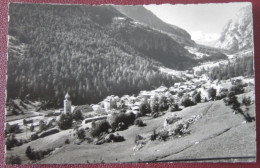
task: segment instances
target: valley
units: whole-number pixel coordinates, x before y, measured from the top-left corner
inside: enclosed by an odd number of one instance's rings
[[[110,163],[175,162],[254,162],[256,158],[255,96],[254,55],[252,42],[252,24],[250,18],[251,7],[246,7],[240,10],[240,18],[231,20],[224,28],[220,39],[216,44],[216,48],[198,44],[192,40],[191,35],[185,30],[174,25],[165,23],[150,11],[142,6],[120,6],[106,5],[96,6],[80,5],[20,4],[12,3],[9,13],[7,80],[7,94],[5,123],[6,163],[11,164],[43,164]],[[247,26],[241,22],[246,20]],[[245,34],[240,32],[245,29]]]

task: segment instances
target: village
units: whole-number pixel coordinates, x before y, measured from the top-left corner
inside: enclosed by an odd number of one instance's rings
[[[137,95],[125,95],[121,97],[113,95],[107,97],[102,101],[97,104],[74,106],[69,94],[67,93],[64,98],[64,107],[60,109],[52,109],[32,111],[40,107],[40,102],[35,102],[28,100],[13,100],[13,106],[7,108],[6,121],[6,141],[13,142],[11,146],[7,144],[7,155],[10,150],[18,148],[24,144],[28,144],[39,139],[57,135],[57,139],[64,131],[63,140],[65,137],[65,143],[73,143],[79,145],[86,140],[90,143],[98,145],[102,144],[106,142],[115,141],[116,137],[124,141],[124,139],[121,135],[113,133],[127,129],[129,125],[122,122],[117,123],[116,126],[109,129],[104,129],[105,134],[101,132],[94,136],[91,131],[93,129],[100,123],[104,121],[108,121],[109,125],[113,125],[115,121],[115,116],[123,113],[125,115],[134,117],[131,124],[142,126],[146,125],[140,118],[144,116],[153,118],[157,118],[165,114],[169,113],[164,122],[164,127],[166,125],[174,123],[181,119],[175,115],[176,112],[181,112],[191,106],[193,106],[199,103],[205,103],[214,100],[221,100],[227,96],[229,88],[238,84],[243,86],[243,91],[246,93],[254,93],[254,79],[252,78],[238,77],[219,81],[220,80],[211,81],[202,77],[195,77],[188,81],[177,83],[170,87],[161,86],[155,90],[147,91],[142,91]],[[60,125],[62,115],[72,115],[74,116],[72,125],[64,129]],[[154,107],[152,107],[155,102],[158,104],[163,102],[166,108],[159,109],[154,113]],[[24,114],[14,115],[10,112],[13,107],[22,111]],[[193,122],[201,118],[201,113],[190,118],[185,121]],[[180,130],[184,131],[177,136],[182,136],[187,135],[187,128],[184,127]],[[211,96],[209,93],[209,89],[215,90],[215,96]],[[43,153],[38,159],[34,158],[34,162],[45,157]],[[82,136],[81,138],[80,136],[79,130],[85,130]],[[144,107],[151,110],[149,112],[144,112]],[[50,156],[55,148],[47,152]],[[70,134],[72,137],[77,136],[74,138],[68,138]],[[140,148],[140,143],[135,148]],[[254,101],[254,97],[249,97]],[[189,103],[184,104],[184,100]],[[255,103],[250,100],[250,104]],[[28,156],[24,159],[28,161]],[[131,117],[126,119],[127,120],[131,120]],[[11,156],[14,154],[11,151]],[[197,94],[196,98],[193,97]],[[73,132],[70,128],[73,128]],[[89,137],[95,137],[93,139]]]

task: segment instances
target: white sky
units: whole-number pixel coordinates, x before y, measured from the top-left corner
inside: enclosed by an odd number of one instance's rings
[[[191,34],[193,40],[203,43],[212,41],[218,39],[223,27],[236,13],[242,7],[250,5],[250,3],[246,2],[240,3],[229,3],[193,4],[184,5],[182,4],[172,5],[168,4],[158,5],[145,5],[144,7],[151,11],[161,19],[167,23],[178,26],[178,27],[182,28]]]

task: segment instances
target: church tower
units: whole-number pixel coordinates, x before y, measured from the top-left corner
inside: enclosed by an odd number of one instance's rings
[[[62,113],[66,114],[70,114],[71,112],[71,102],[69,94],[68,93],[65,95],[64,104],[64,112]]]

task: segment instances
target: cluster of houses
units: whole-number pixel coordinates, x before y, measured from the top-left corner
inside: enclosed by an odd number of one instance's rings
[[[144,102],[149,103],[154,97],[158,97],[163,96],[167,98],[172,98],[177,101],[180,101],[179,93],[191,96],[194,91],[200,92],[203,101],[206,97],[208,100],[208,89],[211,87],[215,88],[218,94],[222,88],[229,88],[234,81],[241,80],[247,83],[252,83],[254,86],[254,79],[243,79],[237,78],[219,81],[215,81],[211,82],[210,80],[202,78],[194,78],[190,80],[185,82],[176,83],[171,87],[160,86],[160,87],[154,90],[148,91],[142,91],[136,96],[125,95],[121,97],[112,95],[105,98],[104,100],[97,104],[87,105],[73,106],[68,93],[65,96],[63,109],[59,109],[52,112],[43,116],[37,116],[30,119],[34,121],[30,125],[38,126],[41,120],[48,124],[53,122],[58,121],[60,114],[64,113],[65,114],[72,113],[76,111],[80,110],[84,116],[85,119],[82,121],[82,125],[89,124],[93,121],[100,120],[104,119],[108,117],[112,114],[124,109],[126,113],[133,113],[137,116],[140,112],[140,104]],[[21,120],[19,125],[23,125],[22,120]],[[29,122],[28,118],[25,122]],[[17,123],[19,121],[13,121]]]

